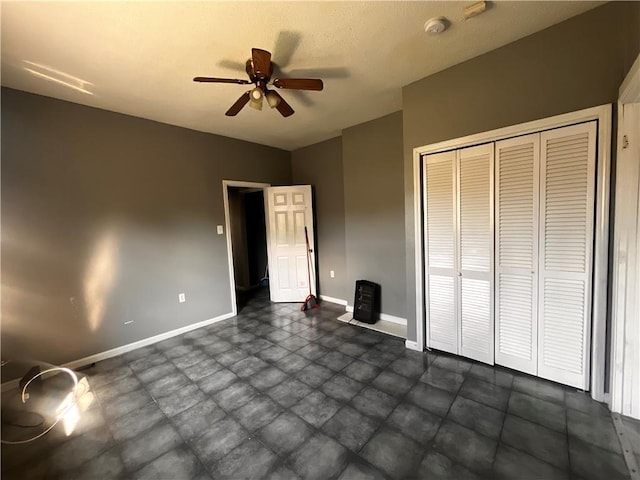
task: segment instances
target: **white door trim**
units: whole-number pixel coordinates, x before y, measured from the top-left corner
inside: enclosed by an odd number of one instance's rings
[[[422,204],[421,157],[425,155],[501,140],[512,137],[594,120],[598,121],[597,179],[594,259],[593,306],[591,393],[592,398],[599,401],[607,400],[604,390],[607,298],[608,238],[610,187],[612,105],[602,105],[573,112],[471,135],[419,147],[413,148],[414,222],[414,249],[416,294],[416,342],[419,347],[424,347],[425,324],[423,283],[424,267],[423,235],[421,221],[423,213]]]
[[[227,180],[223,180],[223,199],[224,207],[225,229],[227,248],[229,274],[230,288],[230,293],[232,312],[234,316],[237,315],[237,302],[235,288],[235,276],[233,262],[233,252],[230,228],[230,217],[229,208],[228,187],[253,188],[263,189],[271,186],[271,184],[242,181]]]

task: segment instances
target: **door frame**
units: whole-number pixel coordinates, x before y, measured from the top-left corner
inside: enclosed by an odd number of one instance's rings
[[[594,120],[598,122],[596,190],[594,250],[592,294],[591,362],[590,391],[592,398],[598,401],[609,401],[609,393],[605,393],[606,342],[608,273],[609,217],[611,166],[612,104],[607,104],[502,128],[418,147],[413,149],[413,199],[415,295],[416,342],[407,340],[407,347],[422,351],[425,347],[425,341],[424,252],[424,241],[422,227],[424,188],[422,180],[422,159],[424,155],[438,153],[454,149],[468,147],[551,129]]]
[[[229,203],[229,187],[252,188],[258,188],[262,189],[272,186],[268,183],[251,182],[245,181],[223,180],[223,198],[224,208],[225,228],[230,286],[230,293],[232,312],[233,316],[237,315],[237,301],[235,287],[235,274],[233,260],[233,250],[231,237]]]

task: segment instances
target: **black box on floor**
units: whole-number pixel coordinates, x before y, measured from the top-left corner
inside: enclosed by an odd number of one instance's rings
[[[358,280],[356,283],[353,318],[356,320],[371,324],[375,323],[378,319],[380,308],[380,286],[376,283],[364,280]]]

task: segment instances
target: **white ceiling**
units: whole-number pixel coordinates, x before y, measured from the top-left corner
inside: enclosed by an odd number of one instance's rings
[[[4,86],[201,131],[209,132],[291,150],[336,136],[343,129],[401,109],[401,88],[405,85],[540,30],[595,7],[604,2],[490,2],[490,8],[480,16],[464,21],[463,8],[473,2],[329,2],[2,2],[2,82]],[[248,87],[231,84],[199,84],[192,81],[193,76],[245,78],[244,64],[253,46],[271,51],[284,76],[322,77],[326,86],[323,92],[279,91],[297,112],[289,118],[282,118],[277,111],[266,108],[259,112],[246,106],[235,118],[223,114]],[[28,73],[29,61],[84,80],[92,96]],[[423,33],[426,19],[445,15],[451,27],[438,37]]]

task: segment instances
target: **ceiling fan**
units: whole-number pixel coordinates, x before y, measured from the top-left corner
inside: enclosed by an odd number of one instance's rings
[[[192,80],[199,82],[249,84],[255,84],[254,88],[244,93],[228,110],[224,115],[235,116],[248,103],[254,108],[261,110],[265,96],[270,108],[276,108],[285,118],[295,113],[292,107],[274,90],[267,87],[275,87],[279,89],[313,90],[318,91],[323,90],[323,83],[321,79],[295,78],[275,78],[271,80],[274,65],[271,61],[271,53],[257,48],[253,48],[251,58],[246,61],[246,71],[250,80],[207,77],[196,77]]]

